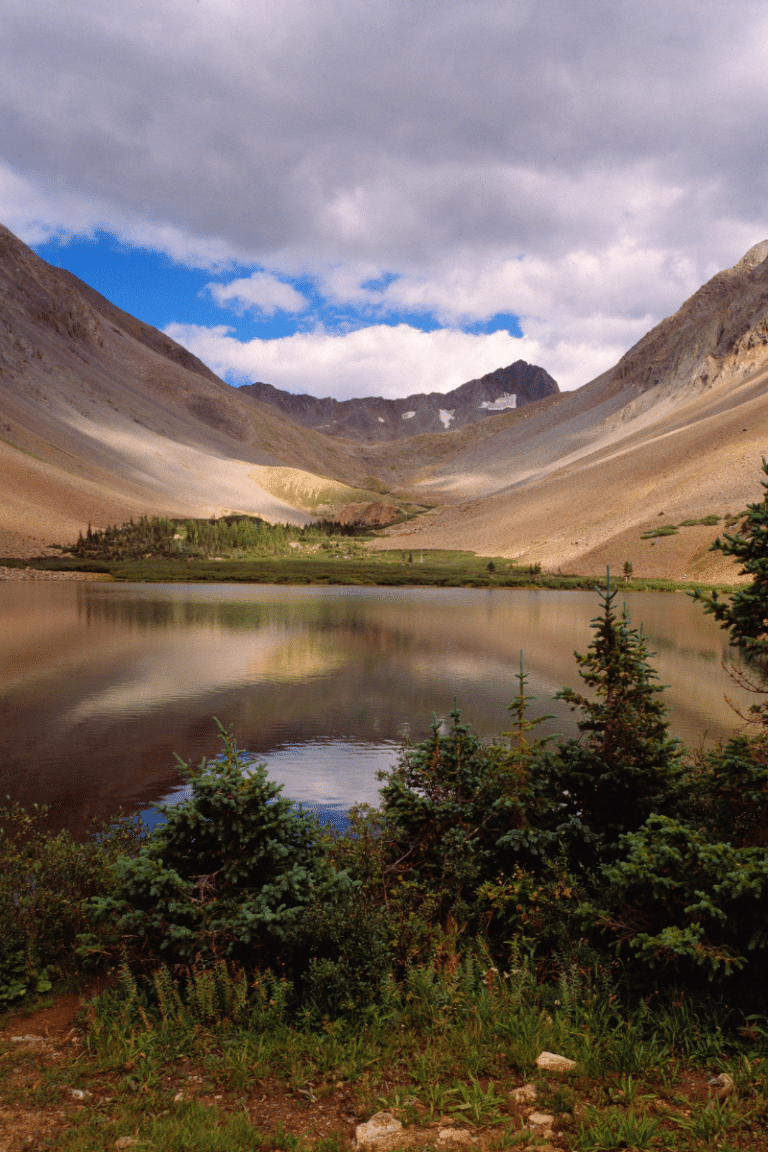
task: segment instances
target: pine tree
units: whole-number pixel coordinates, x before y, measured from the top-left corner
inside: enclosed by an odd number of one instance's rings
[[[659,697],[664,688],[653,683],[657,674],[650,664],[645,638],[632,625],[626,609],[619,615],[615,608],[616,591],[610,589],[610,572],[607,589],[601,596],[602,614],[591,622],[596,634],[586,655],[575,653],[583,682],[594,694],[590,696],[565,688],[557,695],[582,715],[578,723],[581,739],[563,742],[559,754],[564,813],[581,823],[601,860],[613,857],[620,835],[638,829],[653,812],[666,812],[673,800],[681,773],[678,741],[668,738],[667,709]]]
[[[740,574],[752,576],[751,583],[738,591],[727,600],[721,600],[716,591],[708,595],[697,589],[691,595],[702,602],[705,611],[712,614],[730,634],[731,643],[743,653],[745,660],[764,676],[768,676],[768,482],[762,481],[764,495],[762,501],[747,506],[745,518],[738,533],[724,533],[724,538],[717,537],[711,548],[735,559],[741,563]],[[762,711],[765,723],[768,705],[762,705],[756,711]],[[768,463],[763,457],[762,468],[764,474],[768,475]]]

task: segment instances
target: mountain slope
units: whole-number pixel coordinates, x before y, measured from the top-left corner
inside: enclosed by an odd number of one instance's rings
[[[463,427],[391,441],[364,444],[301,427],[271,406],[226,385],[190,353],[159,332],[120,311],[76,278],[44,263],[5,229],[0,229],[0,554],[27,554],[52,541],[71,541],[90,520],[95,526],[143,513],[205,515],[231,509],[298,521],[374,495],[376,488],[436,506],[427,516],[390,531],[379,545],[463,548],[586,573],[630,560],[638,574],[707,577],[731,574],[705,551],[717,528],[681,528],[678,535],[642,541],[642,530],[665,523],[735,512],[760,495],[760,457],[768,454],[768,241],[756,246],[737,265],[720,273],[626,353],[615,367],[575,392],[554,395]]]
[[[389,442],[432,432],[440,433],[492,417],[505,410],[518,408],[558,393],[558,384],[544,369],[520,360],[513,364],[466,383],[446,393],[414,394],[404,398],[388,399],[379,397],[357,398],[344,401],[287,393],[262,382],[241,386],[239,392],[272,405],[302,426],[365,443]]]
[[[768,241],[754,247],[736,266],[716,275],[676,312],[651,331],[610,370],[582,388],[494,420],[492,434],[483,426],[447,434],[440,446],[423,444],[414,490],[421,498],[450,504],[418,526],[401,530],[400,535],[415,535],[422,547],[441,547],[458,540],[465,547],[571,569],[596,571],[604,560],[633,562],[636,570],[658,575],[682,575],[713,531],[681,530],[681,537],[642,542],[639,535],[664,515],[664,522],[739,511],[747,501],[761,497],[759,461],[768,451]],[[698,572],[715,572],[716,560],[698,557]]]
[[[323,487],[317,476],[332,479],[326,486],[332,502],[359,498],[358,487],[365,487],[366,461],[343,443],[300,428],[270,407],[242,397],[187,351],[160,332],[119,310],[71,274],[47,265],[6,229],[0,227],[0,472],[2,479],[0,554],[73,538],[90,521],[101,524],[142,513],[206,515],[224,510],[250,511],[275,519],[306,520],[301,504],[283,499],[286,466],[295,469],[308,494],[307,510],[322,503]],[[270,482],[272,469],[279,469],[274,487]]]

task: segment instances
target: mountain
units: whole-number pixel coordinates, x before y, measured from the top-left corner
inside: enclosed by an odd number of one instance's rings
[[[143,513],[200,516],[235,510],[302,522],[312,514],[378,495],[367,488],[368,467],[364,456],[344,444],[299,427],[270,406],[243,396],[215,376],[202,362],[162,333],[120,310],[70,273],[48,265],[5,228],[0,230],[0,555],[29,555],[50,542],[70,542],[87,524],[102,525]]]
[[[543,369],[520,360],[511,365],[470,381],[446,393],[414,394],[404,398],[390,399],[375,397],[352,399],[346,401],[287,393],[262,382],[241,386],[239,392],[272,405],[301,426],[367,443],[398,440],[425,433],[452,430],[559,393],[557,382]]]
[[[549,568],[592,573],[630,561],[638,575],[731,579],[732,567],[706,550],[719,527],[693,524],[665,537],[641,538],[659,525],[738,513],[748,501],[762,497],[760,459],[768,454],[768,240],[754,247],[734,267],[719,273],[626,353],[614,367],[574,392],[558,393],[472,422],[401,439],[362,442],[303,426],[273,405],[219,380],[204,364],[163,334],[116,308],[77,278],[42,261],[6,229],[0,232],[0,555],[30,555],[51,543],[72,541],[90,520],[96,527],[143,513],[204,516],[236,510],[296,521],[382,500],[433,506],[427,514],[387,530],[375,547],[461,547]],[[472,405],[490,399],[499,384],[491,373],[490,392],[482,380],[462,386]]]
[[[768,453],[768,240],[753,247],[734,267],[719,273],[626,353],[614,367],[581,388],[451,434],[411,454],[407,474],[419,477],[413,493],[439,507],[419,522],[399,530],[397,544],[425,547],[463,547],[569,570],[596,572],[607,562],[620,567],[628,559],[639,574],[732,579],[732,567],[706,550],[717,529],[698,526],[681,528],[676,535],[642,541],[641,535],[661,524],[739,512],[748,501],[762,498],[760,462]]]

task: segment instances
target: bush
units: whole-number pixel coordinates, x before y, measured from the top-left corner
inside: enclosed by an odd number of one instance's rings
[[[578,722],[580,740],[562,740],[550,762],[552,799],[559,793],[561,818],[570,818],[570,836],[579,833],[572,847],[572,865],[582,871],[616,855],[622,834],[637,830],[652,813],[668,810],[680,791],[684,771],[678,742],[669,738],[667,714],[644,637],[632,625],[626,609],[618,616],[614,605],[616,591],[601,593],[602,614],[591,622],[596,635],[586,655],[576,654],[580,675],[591,695],[565,688],[557,695],[582,715]]]
[[[235,746],[229,733],[222,731],[224,755],[198,768],[182,763],[182,772],[191,783],[192,796],[180,804],[160,806],[166,822],[154,829],[140,853],[133,859],[122,858],[113,866],[114,892],[96,902],[100,921],[114,924],[113,945],[123,945],[132,960],[156,963],[158,957],[184,962],[230,958],[251,968],[269,964],[311,944],[301,933],[308,908],[316,904],[332,905],[350,892],[352,881],[331,866],[316,817],[297,809],[267,777],[264,765],[252,765]]]
[[[763,956],[755,963],[757,980],[762,980],[765,950],[768,946],[768,857],[762,848],[739,848],[667,816],[653,815],[639,831],[624,838],[624,858],[605,868],[603,875],[610,888],[600,903],[585,904],[582,910],[587,919],[602,926],[619,956],[643,966],[660,967],[689,981],[697,972],[711,979],[742,969],[756,949]]]
[[[48,991],[51,976],[76,970],[78,935],[92,927],[92,898],[108,893],[112,883],[110,866],[118,857],[135,852],[144,835],[138,819],[115,818],[82,843],[75,841],[67,831],[51,832],[46,826],[47,808],[35,806],[31,811],[9,802],[0,812],[0,1002],[22,998],[27,993]]]

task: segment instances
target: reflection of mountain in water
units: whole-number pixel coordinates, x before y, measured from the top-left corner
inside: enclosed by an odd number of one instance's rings
[[[262,757],[292,755],[296,782],[300,760],[315,766],[315,799],[352,797],[350,748],[359,759],[384,752],[390,764],[399,741],[422,738],[435,711],[445,717],[456,696],[467,720],[481,733],[496,734],[508,727],[507,707],[515,691],[514,670],[522,647],[540,712],[557,713],[547,730],[574,733],[575,718],[551,697],[560,686],[579,682],[572,651],[587,649],[596,601],[590,594],[426,589],[269,589],[254,587],[62,585],[10,584],[0,620],[0,789],[24,802],[53,802],[58,818],[82,830],[88,817],[142,804],[167,794],[178,781],[173,753],[195,761],[219,752],[214,716],[234,728],[239,745]],[[722,700],[727,681],[719,662],[728,654],[720,629],[685,597],[631,596],[630,607],[657,650],[661,683],[673,684],[674,729],[691,741],[706,728],[712,737],[732,730],[734,718]],[[301,768],[306,783],[313,773]]]

